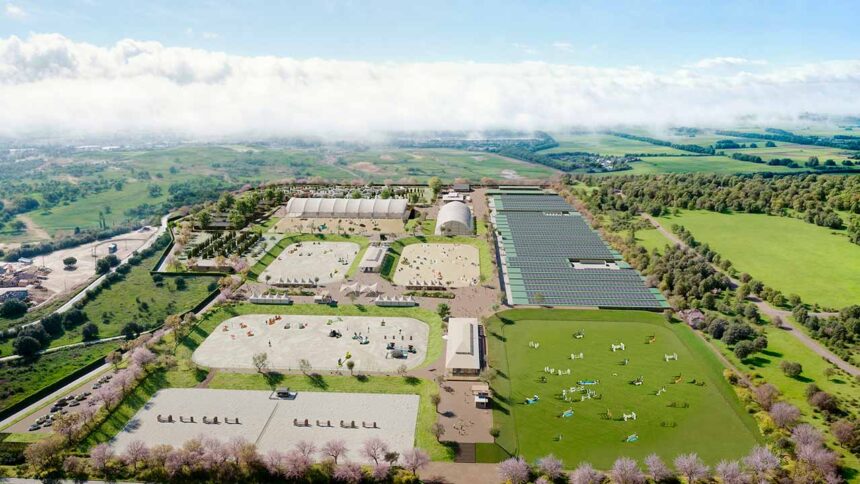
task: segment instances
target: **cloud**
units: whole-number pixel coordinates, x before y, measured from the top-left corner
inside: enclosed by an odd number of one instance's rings
[[[517,51],[523,54],[531,56],[539,54],[539,51],[528,45],[519,43],[511,43],[512,47]]]
[[[767,64],[767,62],[763,60],[754,60],[736,57],[712,57],[702,59],[688,66],[689,67],[704,69],[751,66],[763,66]]]
[[[559,41],[552,44],[552,47],[556,49],[567,53],[571,53],[575,51],[573,44],[567,42],[563,42]]]
[[[210,32],[206,31],[201,33],[201,37],[205,40],[215,40],[220,38],[220,35],[214,32]]]
[[[12,19],[19,20],[23,19],[27,17],[27,12],[21,7],[12,3],[7,2],[4,8],[4,12],[5,16]]]
[[[19,139],[48,136],[171,135],[194,139],[315,135],[354,139],[385,132],[410,130],[559,129],[573,126],[599,128],[629,123],[663,128],[670,125],[725,126],[754,114],[760,122],[795,119],[804,112],[856,115],[860,110],[860,60],[833,61],[726,74],[690,69],[662,72],[638,68],[600,68],[539,62],[496,64],[469,62],[399,63],[238,56],[198,49],[167,47],[159,43],[126,39],[105,47],[73,41],[55,33],[20,38],[11,36],[0,42],[0,137]]]

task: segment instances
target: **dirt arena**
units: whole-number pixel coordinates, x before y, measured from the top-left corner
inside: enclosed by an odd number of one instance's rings
[[[480,282],[479,252],[477,248],[469,245],[461,244],[432,244],[423,243],[408,245],[403,250],[393,280],[395,284],[403,286],[409,285],[411,281],[439,281],[452,288],[475,286]]]
[[[291,449],[300,441],[309,441],[320,447],[328,441],[336,439],[344,440],[348,450],[346,461],[366,462],[360,454],[361,444],[368,439],[378,437],[388,444],[393,451],[402,452],[413,447],[419,400],[418,395],[308,392],[298,392],[294,399],[278,399],[269,391],[264,391],[169,388],[158,391],[152,398],[129,422],[110,444],[119,452],[123,452],[132,441],[139,440],[151,447],[162,444],[178,447],[192,438],[214,438],[226,443],[235,438],[240,438],[257,445],[258,450],[263,454],[272,450],[286,451]],[[169,415],[174,422],[166,421]]]
[[[321,285],[344,280],[361,247],[354,242],[336,242],[306,241],[287,246],[279,256],[260,275],[258,281],[274,284],[281,279],[318,279],[317,283]]]
[[[283,315],[276,320],[274,315],[255,314],[231,318],[219,325],[193,353],[192,360],[199,365],[211,368],[242,369],[256,369],[252,361],[253,355],[266,352],[271,370],[297,370],[301,359],[307,359],[315,370],[347,370],[346,361],[354,361],[354,371],[379,372],[392,372],[402,365],[415,369],[425,360],[429,330],[426,323],[412,318],[313,316]],[[398,348],[414,347],[414,353],[407,353],[405,358],[390,357],[386,346],[393,341]],[[352,336],[359,334],[368,341],[363,344]],[[341,332],[341,337],[328,336],[332,330]]]

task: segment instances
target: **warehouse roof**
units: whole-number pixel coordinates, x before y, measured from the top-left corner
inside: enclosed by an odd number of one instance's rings
[[[474,318],[450,318],[448,322],[448,330],[446,356],[446,368],[453,369],[457,369],[480,370],[481,366],[480,359],[480,349],[478,325],[478,320]]]
[[[406,199],[357,199],[335,198],[291,198],[286,207],[287,217],[344,217],[367,218],[402,218],[408,209]]]

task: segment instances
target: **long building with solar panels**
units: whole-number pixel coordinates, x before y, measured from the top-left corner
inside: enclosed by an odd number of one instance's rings
[[[507,190],[503,188],[488,193],[492,220],[495,230],[507,300],[511,305],[538,305],[658,310],[670,307],[657,289],[648,288],[640,274],[626,263],[618,252],[610,248],[581,215],[558,195],[538,190]]]

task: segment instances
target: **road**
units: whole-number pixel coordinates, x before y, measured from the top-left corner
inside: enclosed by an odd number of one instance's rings
[[[766,302],[756,297],[747,298],[756,305],[760,313],[772,318],[779,316],[783,323],[783,328],[808,348],[826,360],[830,362],[852,376],[860,376],[860,369],[845,361],[808,335],[805,331],[794,322],[790,311],[775,308]],[[642,217],[647,220],[666,238],[673,243],[685,248],[689,248],[687,244],[660,224],[658,220],[648,214],[643,213]],[[728,275],[733,288],[738,286],[742,283]],[[811,313],[817,316],[828,317],[837,313]],[[720,268],[712,264],[713,269],[725,274]]]

